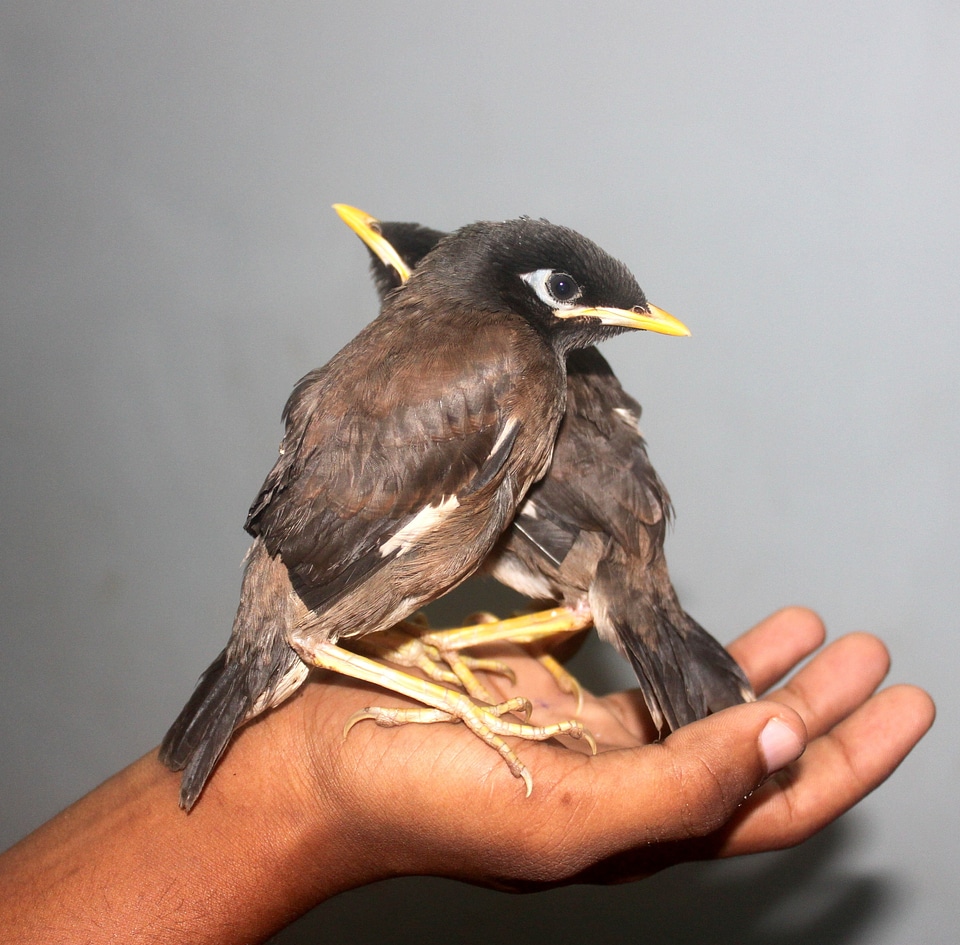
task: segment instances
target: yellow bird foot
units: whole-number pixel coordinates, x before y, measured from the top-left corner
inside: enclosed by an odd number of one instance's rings
[[[576,714],[578,715],[582,712],[584,703],[583,689],[576,677],[565,668],[562,664],[549,654],[539,654],[537,659],[555,680],[559,689],[564,693],[576,698]]]
[[[461,685],[473,698],[493,704],[498,701],[474,674],[483,671],[503,676],[513,685],[517,680],[512,669],[502,661],[472,657],[454,649],[445,649],[441,652],[437,647],[422,640],[422,633],[430,631],[424,620],[405,621],[394,628],[365,636],[350,642],[350,648],[374,659],[386,661],[407,668],[417,668],[433,681],[450,686]]]
[[[479,705],[464,693],[408,674],[328,642],[310,639],[308,632],[294,631],[289,641],[305,661],[312,665],[375,684],[421,703],[426,709],[367,707],[347,720],[346,733],[360,720],[371,719],[387,727],[405,724],[461,721],[503,758],[512,774],[525,782],[527,797],[532,791],[532,776],[514,751],[504,740],[504,735],[539,741],[562,735],[585,740],[595,754],[597,749],[593,735],[578,720],[567,720],[542,726],[502,718],[507,714],[519,712],[529,715],[530,703],[521,696],[492,705]]]
[[[452,660],[463,659],[459,654],[463,649],[500,642],[529,645],[574,634],[592,625],[592,618],[587,612],[564,607],[559,607],[502,620],[488,613],[475,614],[470,617],[471,623],[459,628],[421,631],[419,638],[424,645],[435,647],[441,657],[451,668],[471,695],[488,702],[494,701],[481,691],[468,688],[467,676],[462,667],[455,666]],[[554,658],[548,654],[537,654],[537,658],[556,681],[559,689],[577,700],[577,714],[583,709],[583,691],[579,681]]]

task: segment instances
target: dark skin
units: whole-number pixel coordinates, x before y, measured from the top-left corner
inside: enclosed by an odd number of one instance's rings
[[[823,642],[823,626],[814,613],[794,607],[770,616],[729,647],[764,700],[728,709],[676,732],[662,743],[648,744],[650,720],[636,691],[588,698],[582,714],[601,742],[595,758],[549,742],[523,745],[537,783],[530,799],[494,754],[460,725],[442,724],[386,730],[365,722],[342,739],[343,719],[382,694],[343,677],[328,677],[239,731],[200,804],[187,816],[177,808],[178,777],[149,754],[96,789],[0,857],[0,925],[17,942],[70,943],[98,941],[215,943],[261,941],[313,906],[339,892],[391,876],[433,874],[518,892],[577,882],[619,882],[642,878],[677,862],[775,850],[799,843],[831,822],[885,780],[927,730],[935,712],[928,694],[912,686],[898,685],[876,692],[890,665],[883,643],[868,634],[851,634],[828,645],[781,687],[767,691]],[[518,675],[516,689],[560,712],[569,710],[540,664],[516,649],[504,656]]]

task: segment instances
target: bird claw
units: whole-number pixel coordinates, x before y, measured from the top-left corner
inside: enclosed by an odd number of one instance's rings
[[[514,714],[522,717],[524,722],[528,721],[532,714],[533,708],[532,703],[526,697],[518,696],[502,702],[488,705],[483,707],[485,711],[492,713],[498,718],[507,714]]]
[[[586,739],[593,751],[597,750],[594,738],[578,720],[567,720],[539,726],[528,723],[533,705],[524,697],[516,697],[494,704],[480,705],[461,692],[405,673],[333,644],[294,637],[293,641],[299,652],[313,665],[381,686],[421,703],[422,707],[391,708],[368,706],[353,714],[344,725],[344,738],[359,721],[370,720],[383,727],[394,727],[410,723],[462,722],[483,741],[498,752],[514,776],[524,781],[527,797],[532,792],[532,777],[515,752],[504,739],[507,735],[540,742],[561,735]],[[511,720],[503,716],[520,714],[525,721]]]
[[[561,692],[573,696],[576,700],[576,716],[582,712],[584,704],[583,688],[575,676],[550,654],[540,654],[537,658],[554,679]]]
[[[507,664],[499,660],[484,658],[477,658],[465,655],[461,653],[449,654],[440,650],[440,655],[447,663],[452,658],[456,659],[473,672],[486,672],[504,676],[511,685],[516,684],[516,674]]]
[[[351,729],[360,721],[371,720],[381,727],[397,727],[410,723],[459,722],[460,720],[452,715],[439,709],[418,708],[385,707],[369,706],[356,712],[347,719],[343,731],[343,738],[347,737]]]
[[[512,685],[516,683],[516,675],[510,667],[499,660],[475,658],[462,653],[459,649],[440,647],[422,639],[422,634],[431,632],[425,614],[418,612],[396,627],[360,638],[352,642],[352,647],[374,658],[384,660],[406,668],[417,668],[429,679],[447,686],[461,685],[472,698],[493,704],[497,700],[476,676],[475,672],[488,672],[504,676]],[[485,615],[496,621],[492,615]]]
[[[580,608],[555,607],[548,610],[501,619],[488,612],[475,613],[466,618],[467,624],[458,628],[421,631],[419,637],[425,646],[434,647],[441,658],[446,661],[470,695],[488,702],[492,701],[481,684],[474,677],[471,670],[487,669],[507,676],[515,685],[515,674],[503,663],[490,667],[474,665],[474,658],[463,656],[462,649],[497,642],[508,642],[523,646],[532,646],[536,657],[552,676],[561,691],[577,700],[576,715],[582,711],[584,702],[583,690],[577,679],[550,654],[536,653],[537,644],[545,640],[564,638],[591,626],[592,618],[589,612]]]

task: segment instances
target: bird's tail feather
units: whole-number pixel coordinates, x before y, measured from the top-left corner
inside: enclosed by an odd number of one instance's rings
[[[240,662],[228,660],[225,648],[202,675],[193,694],[163,739],[159,754],[160,760],[172,770],[184,772],[181,783],[180,806],[189,811],[195,802],[237,727],[243,722],[252,706],[246,666]]]
[[[742,670],[720,643],[679,607],[672,611],[656,606],[646,606],[643,620],[626,622],[618,617],[613,621],[617,639],[631,662],[654,723],[662,734],[703,718],[709,714],[754,698],[752,689]]]
[[[262,541],[256,539],[247,556],[240,602],[229,643],[202,675],[194,692],[163,740],[159,755],[161,761],[174,771],[183,771],[179,805],[188,811],[193,806],[236,729],[246,721],[289,697],[306,679],[308,668],[286,641],[285,631],[303,611],[303,605],[292,590],[286,568],[280,560],[269,555]]]

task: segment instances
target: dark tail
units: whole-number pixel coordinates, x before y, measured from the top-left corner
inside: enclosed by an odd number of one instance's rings
[[[247,559],[241,599],[229,644],[215,659],[201,677],[193,694],[163,739],[159,754],[160,760],[172,770],[183,771],[179,806],[189,811],[197,799],[236,729],[250,718],[281,702],[295,691],[307,676],[308,668],[286,642],[285,632],[291,621],[290,612],[295,600],[286,570],[280,561],[270,557],[258,538],[254,543]]]
[[[591,594],[591,602],[599,634],[629,659],[638,678],[639,686],[653,721],[661,735],[727,707],[755,699],[753,691],[742,670],[724,648],[680,606],[661,555],[644,567],[636,567],[636,562],[610,558],[601,562]]]
[[[751,686],[739,666],[719,643],[682,609],[670,615],[658,606],[645,606],[643,615],[639,620],[628,623],[619,618],[613,622],[617,640],[633,666],[646,703],[655,724],[662,734],[703,718],[709,714],[754,698]]]
[[[163,739],[159,754],[160,760],[172,770],[184,772],[181,783],[180,806],[189,811],[194,804],[237,727],[244,721],[252,706],[245,665],[228,662],[225,648],[202,675],[193,694]]]

